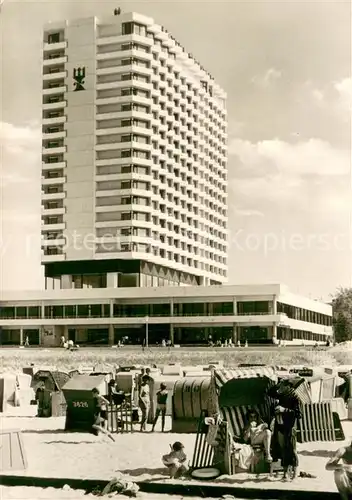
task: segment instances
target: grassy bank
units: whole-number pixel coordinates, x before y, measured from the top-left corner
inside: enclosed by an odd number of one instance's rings
[[[174,349],[169,352],[158,348],[151,349],[144,352],[125,348],[119,350],[104,349],[86,350],[71,352],[58,349],[48,350],[27,349],[9,350],[1,350],[1,371],[19,370],[33,362],[37,366],[51,366],[61,370],[69,370],[94,366],[99,369],[138,364],[147,365],[155,364],[160,365],[172,363],[179,363],[185,366],[207,364],[215,361],[222,360],[225,367],[232,367],[242,363],[252,364],[283,365],[290,365],[294,364],[314,366],[352,364],[352,351],[340,350],[316,351],[312,349],[287,350],[283,348],[255,350],[237,349],[211,349],[202,351],[181,349]]]

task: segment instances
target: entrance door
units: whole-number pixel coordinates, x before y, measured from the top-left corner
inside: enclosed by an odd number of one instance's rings
[[[76,342],[76,330],[74,329],[68,329],[68,340],[70,340],[74,342],[75,344]]]

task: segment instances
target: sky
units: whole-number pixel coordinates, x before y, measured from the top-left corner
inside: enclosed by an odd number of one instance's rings
[[[165,26],[210,72],[228,94],[229,246],[229,284],[285,283],[296,293],[326,300],[341,286],[352,286],[352,245],[351,126],[352,94],[351,63],[351,3],[347,1],[225,1],[151,1],[114,3],[102,1],[4,1],[0,18],[0,290],[39,289],[43,287],[43,274],[40,265],[40,183],[41,55],[42,27],[45,22],[94,15],[109,15],[116,6],[151,16],[157,23]]]

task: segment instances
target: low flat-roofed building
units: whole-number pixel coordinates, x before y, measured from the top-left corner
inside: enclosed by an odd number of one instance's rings
[[[0,334],[1,345],[21,345],[27,336],[31,345],[58,346],[62,336],[80,345],[113,345],[121,341],[133,344],[141,344],[148,334],[149,344],[160,344],[163,339],[182,345],[206,344],[210,341],[228,341],[252,344],[269,344],[283,341],[287,344],[321,344],[332,338],[332,308],[329,304],[291,293],[286,286],[278,284],[259,285],[235,285],[231,286],[81,289],[46,291],[2,292],[0,296]]]

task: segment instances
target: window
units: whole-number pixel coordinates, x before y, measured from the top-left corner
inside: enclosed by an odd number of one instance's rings
[[[132,58],[126,58],[128,59],[123,59],[121,60],[121,64],[122,66],[131,65],[132,63]]]
[[[49,156],[47,159],[47,163],[55,163],[59,162],[59,157],[57,156]]]
[[[145,36],[147,35],[146,30],[146,26],[145,26],[141,24],[130,22],[126,23],[122,23],[122,35],[125,35],[136,34],[140,36]]]
[[[131,150],[122,150],[121,153],[121,158],[127,158],[131,157]]]
[[[131,22],[127,22],[129,23],[123,23],[122,26],[122,35],[129,35],[133,33],[133,23]]]
[[[60,42],[60,34],[59,32],[57,33],[53,33],[48,35],[48,42],[49,44],[58,43]]]
[[[121,220],[131,220],[131,212],[122,212],[121,215]]]
[[[132,125],[132,120],[130,119],[124,119],[122,120],[121,121],[121,127],[128,127]]]
[[[131,111],[132,108],[131,104],[123,104],[121,107],[121,112],[124,112]]]
[[[67,318],[72,318],[76,317],[76,306],[65,305],[64,308],[64,317]]]
[[[132,74],[130,73],[126,73],[128,74],[122,74],[121,77],[121,81],[127,81],[132,79]]]

